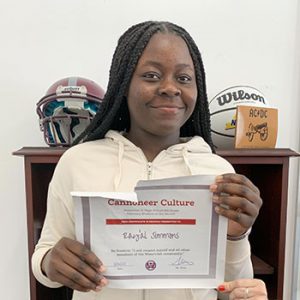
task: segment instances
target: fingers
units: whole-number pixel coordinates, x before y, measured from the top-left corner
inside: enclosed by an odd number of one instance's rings
[[[45,256],[42,262],[42,268],[50,280],[58,282],[73,289],[81,291],[87,291],[92,290],[99,291],[103,286],[107,284],[107,279],[103,277],[102,273],[105,269],[101,262],[94,253],[78,242],[67,238],[62,238]]]
[[[259,279],[239,279],[234,281],[226,282],[223,283],[219,286],[223,285],[225,292],[230,292],[237,288],[253,287],[260,286],[265,287],[265,285],[263,281]]]
[[[240,280],[236,280],[229,282],[225,282],[220,285],[219,284],[218,291],[219,291],[223,293],[229,293],[229,299],[232,300],[246,299],[259,300],[267,300],[267,292],[265,284],[262,280],[256,279],[238,279]]]
[[[91,268],[89,264],[85,261],[79,258],[71,252],[67,252],[62,259],[66,265],[57,266],[57,271],[63,275],[69,278],[76,283],[77,282],[84,286],[90,286],[90,289],[96,289],[96,287],[100,282],[103,277],[100,272],[98,272],[93,268]]]
[[[244,198],[237,197],[235,196],[221,195],[213,194],[213,202],[217,205],[215,209],[217,213],[226,217],[231,220],[237,222],[243,226],[243,227],[248,228],[252,226],[258,214],[258,208],[251,202]]]
[[[95,254],[82,244],[76,241],[70,239],[66,239],[64,245],[69,251],[70,252],[72,252],[75,256],[80,258],[80,260],[84,262],[98,272],[103,272],[102,268],[104,268],[102,263],[101,261]]]
[[[254,192],[259,194],[260,192],[258,188],[253,184],[251,180],[250,180],[245,176],[240,174],[232,173],[228,173],[226,174],[220,175],[216,177],[216,182],[230,182],[239,184],[247,186],[249,188],[254,191]]]
[[[260,206],[262,205],[262,201],[260,197],[259,189],[245,176],[240,174],[229,173],[231,174],[224,174],[216,177],[216,193],[225,193],[238,196],[242,198],[246,198],[250,201]]]
[[[213,193],[213,202],[216,204],[215,209],[218,214],[222,215],[235,222],[246,229],[250,228],[253,224],[259,212],[262,202],[258,188],[245,176],[238,174],[224,174],[220,176],[217,176],[215,184],[211,185],[210,189]]]
[[[66,266],[64,266],[63,273],[62,275],[58,269],[54,272],[56,272],[55,277],[57,282],[59,282],[65,286],[69,287],[69,288],[84,292],[87,292],[92,290],[96,291],[100,291],[102,287],[101,282],[99,284],[95,284],[95,283],[91,281],[80,273],[75,271],[72,267]]]

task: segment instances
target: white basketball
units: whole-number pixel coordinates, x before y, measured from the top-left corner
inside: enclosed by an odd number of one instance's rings
[[[236,120],[236,107],[239,105],[268,106],[268,105],[264,96],[260,91],[252,87],[248,86],[235,86],[227,89],[219,93],[210,101],[209,105],[211,120],[211,127],[213,144],[215,145],[216,149],[233,149],[234,147],[235,130]]]

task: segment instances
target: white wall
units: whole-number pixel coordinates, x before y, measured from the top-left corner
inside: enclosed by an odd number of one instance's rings
[[[292,279],[292,299],[300,299],[300,188],[298,188],[298,198],[297,205],[295,210],[296,214],[296,218],[294,234],[293,238],[294,240],[294,250],[293,263],[292,270],[293,268]],[[300,3],[298,4],[297,37],[297,43],[298,55],[296,55],[296,65],[300,67],[300,54],[299,56],[300,42]],[[298,87],[298,92],[300,89],[300,79],[298,75]],[[300,170],[300,166],[298,164],[298,175]],[[298,186],[300,187],[300,175],[298,183],[299,182]],[[297,135],[300,137],[300,130]],[[299,149],[300,147],[300,139],[299,141]]]
[[[0,123],[1,127],[0,166],[0,198],[3,206],[0,212],[0,237],[2,241],[0,249],[0,266],[1,299],[11,300],[20,299],[29,299],[25,194],[24,187],[23,162],[22,158],[11,156],[12,152],[24,146],[45,146],[39,128],[35,105],[52,83],[66,76],[76,75],[93,79],[105,88],[107,83],[110,61],[118,38],[125,29],[136,22],[150,19],[157,20],[169,20],[183,26],[191,33],[202,52],[207,75],[208,94],[210,99],[225,88],[235,85],[251,85],[262,91],[272,105],[278,107],[280,128],[277,147],[291,148],[299,151],[299,68],[299,45],[296,38],[298,17],[297,0],[284,1],[264,0],[228,0],[224,1],[210,0],[169,1],[109,0],[0,0],[1,7],[0,14],[0,76],[1,80],[0,97],[2,106]],[[291,178],[291,190],[289,208],[289,228],[294,228],[294,217],[297,191],[297,162]],[[292,262],[289,255],[286,273],[290,277]],[[287,284],[285,299],[289,299],[290,279]],[[288,252],[293,250],[293,239],[288,244]]]

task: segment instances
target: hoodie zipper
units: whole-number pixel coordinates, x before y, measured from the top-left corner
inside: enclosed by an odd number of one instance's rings
[[[147,165],[147,178],[148,180],[151,179],[152,171],[152,162],[148,162]]]

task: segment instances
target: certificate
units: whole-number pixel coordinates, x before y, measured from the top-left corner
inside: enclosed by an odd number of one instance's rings
[[[213,183],[215,176],[197,175],[156,180],[138,181],[134,193],[101,193],[71,192],[74,200],[76,235],[77,239],[93,251],[103,262],[106,267],[105,277],[110,281],[108,287],[115,288],[135,289],[154,288],[214,288],[224,280],[224,274],[226,245],[227,219],[219,216],[215,213],[212,201],[212,194],[209,190],[209,185]]]

